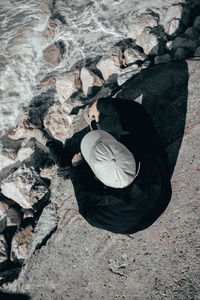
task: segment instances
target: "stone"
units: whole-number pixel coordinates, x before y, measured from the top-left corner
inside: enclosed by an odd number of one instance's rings
[[[168,36],[172,36],[179,30],[181,22],[179,19],[174,19],[172,20],[166,24],[165,28],[164,28],[166,33]]]
[[[69,101],[65,101],[67,102],[63,104],[59,103],[56,103],[52,106],[50,108],[47,115],[45,117],[43,123],[44,121],[44,127],[48,129],[55,138],[60,140],[64,142],[66,138],[68,132],[68,128],[70,124],[71,124],[74,117],[74,115],[70,115],[71,109],[72,111],[73,106]]]
[[[0,264],[4,262],[8,259],[8,245],[4,235],[2,234],[0,234]]]
[[[60,20],[56,18],[57,19],[49,19],[44,32],[44,35],[54,38],[55,36],[56,31],[57,27],[57,26],[61,24]]]
[[[171,50],[173,46],[173,41],[169,41],[165,44],[165,48],[170,51],[171,51]]]
[[[11,259],[12,261],[16,261],[17,260],[21,262],[28,258],[28,255],[31,244],[33,237],[33,227],[30,225],[15,234],[12,240],[11,247]]]
[[[55,166],[51,166],[53,167],[45,168],[40,170],[40,176],[46,178],[50,179],[51,180],[53,179],[56,173],[56,168]]]
[[[152,33],[150,28],[145,28],[143,32],[141,34],[137,39],[135,43],[139,46],[143,48],[145,54],[148,55],[162,55],[164,51],[164,49],[158,38]]]
[[[192,27],[188,28],[185,32],[185,34],[188,38],[193,39],[198,39],[200,36],[200,28],[199,30],[195,27]]]
[[[125,63],[127,65],[134,63],[139,60],[144,61],[146,57],[145,54],[140,51],[140,50],[136,48],[137,49],[131,48],[129,48],[124,51]]]
[[[28,139],[32,137],[32,131],[35,126],[30,122],[30,118],[28,114],[23,112],[21,112],[18,116],[15,123],[14,128],[8,136],[12,139],[15,140],[24,138]]]
[[[54,43],[43,50],[43,60],[48,64],[54,67],[57,67],[60,63],[62,59],[62,54],[59,46],[55,43]]]
[[[2,194],[8,198],[12,199],[22,207],[27,209],[32,208],[47,194],[48,190],[43,184],[40,177],[37,172],[36,173],[32,167],[28,168],[23,165],[22,165],[7,178],[3,180],[1,188],[2,190]]]
[[[104,79],[105,80],[111,79],[111,75],[116,75],[120,74],[121,70],[121,65],[120,61],[119,56],[110,56],[112,57],[104,58],[103,58],[98,62],[97,67],[101,72]]]
[[[91,71],[84,67],[84,68],[81,69],[80,79],[81,77],[82,87],[83,91],[86,96],[92,95],[93,91],[93,87],[100,87],[102,86],[104,81],[98,76]]]
[[[137,64],[134,64],[124,69],[119,75],[117,81],[118,85],[121,86],[123,84],[134,75],[138,73],[139,73],[140,70]]]
[[[12,159],[2,154],[0,154],[0,171],[4,168],[8,166],[13,164],[15,161]]]
[[[194,55],[195,56],[200,56],[200,47],[198,47],[195,52]]]
[[[80,75],[79,77],[79,72],[70,72],[68,73],[62,74],[61,76],[56,79],[56,88],[60,102],[63,103],[74,93],[80,90],[81,86]]]
[[[146,12],[137,17],[133,22],[129,24],[128,28],[128,32],[127,36],[132,39],[135,40],[141,35],[143,31],[146,27],[153,28],[157,26],[158,24],[158,17],[157,17],[154,15],[150,14],[147,12]]]
[[[32,147],[23,147],[21,148],[20,148],[17,154],[17,161],[18,159],[21,163],[22,162],[27,159],[33,154],[34,150]]]
[[[154,64],[166,63],[170,61],[171,59],[171,58],[170,54],[166,53],[166,54],[160,56],[156,56],[154,59]]]
[[[174,54],[173,58],[177,59],[178,60],[183,60],[190,56],[190,51],[188,49],[184,48],[178,48]]]
[[[197,48],[200,43],[198,40],[191,39],[184,35],[185,36],[180,36],[175,38],[173,41],[172,45],[172,49],[173,51],[178,49],[179,48],[184,48],[190,50],[192,52],[194,52]]]
[[[17,226],[19,227],[21,222],[21,218],[22,216],[20,211],[13,207],[10,207],[7,212],[7,224],[8,228],[10,226]]]
[[[7,225],[7,217],[8,205],[2,201],[0,201],[0,233],[2,233],[5,229]]]
[[[30,255],[39,247],[47,236],[49,236],[56,227],[57,225],[57,217],[56,208],[55,204],[51,203],[45,207],[40,217],[36,227],[34,231],[34,236],[30,251]]]
[[[24,220],[29,218],[33,218],[34,216],[34,211],[31,209],[22,209],[23,214],[23,218]]]
[[[197,16],[195,19],[193,26],[196,28],[200,30],[200,16]]]

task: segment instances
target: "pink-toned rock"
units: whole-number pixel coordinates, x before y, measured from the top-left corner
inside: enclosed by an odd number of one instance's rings
[[[54,43],[43,50],[43,60],[48,64],[54,67],[57,67],[61,61],[62,59],[62,54],[60,48]]]
[[[56,168],[55,166],[51,166],[53,167],[41,169],[40,174],[41,177],[48,178],[51,180],[53,179],[56,173]]]
[[[8,247],[7,242],[3,234],[0,234],[0,263],[2,263],[8,259]]]
[[[125,63],[126,65],[134,63],[139,60],[144,61],[146,57],[144,53],[143,53],[137,49],[131,48],[129,48],[124,51]]]
[[[145,54],[147,55],[151,54],[152,55],[162,55],[164,51],[163,47],[160,43],[159,39],[152,33],[150,28],[145,28],[143,32],[141,34],[137,39],[135,43],[139,46],[143,48]]]
[[[11,245],[11,260],[13,261],[17,260],[22,261],[28,258],[28,255],[31,244],[33,237],[33,228],[31,225],[23,229],[14,235]]]
[[[45,196],[48,191],[46,187],[43,184],[41,180],[39,175],[35,172],[33,168],[26,168],[26,167],[22,165],[7,178],[3,181],[1,186],[2,192],[3,195],[13,200],[18,203],[21,207],[26,208],[31,208],[39,201]]]
[[[105,80],[109,79],[110,76],[115,74],[116,75],[120,74],[121,70],[121,64],[120,57],[118,56],[110,56],[112,57],[104,58],[103,58],[98,62],[97,67],[101,72],[104,79]]]
[[[129,24],[128,29],[128,37],[134,40],[136,40],[141,34],[146,27],[153,28],[157,26],[158,24],[158,18],[151,14],[147,11],[139,16],[133,20],[133,22]]]
[[[61,24],[60,20],[58,19],[49,19],[44,32],[45,35],[53,38],[55,37],[55,34],[57,26]]]
[[[104,81],[101,79],[95,74],[91,71],[84,67],[84,68],[81,69],[80,79],[81,77],[82,87],[83,91],[86,96],[92,94],[92,88],[96,86],[99,87],[101,87],[102,86]]]
[[[56,80],[56,87],[59,99],[60,102],[62,103],[66,101],[73,93],[79,91],[81,87],[81,84],[79,72],[71,72],[63,74],[58,78]]]
[[[19,226],[21,222],[21,212],[16,209],[17,208],[11,207],[10,207],[7,212],[7,226],[16,226],[20,227]]]
[[[16,121],[15,127],[9,135],[10,138],[14,140],[25,138],[28,139],[32,137],[32,131],[35,127],[30,121],[30,116],[29,118],[28,114],[22,113],[21,112]]]

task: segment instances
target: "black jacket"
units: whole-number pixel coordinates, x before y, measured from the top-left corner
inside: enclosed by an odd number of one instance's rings
[[[104,185],[97,179],[87,163],[84,161],[79,165],[75,167],[71,167],[70,174],[79,208],[80,214],[93,226],[117,233],[130,234],[146,228],[152,224],[160,215],[168,205],[171,194],[170,183],[162,148],[159,143],[159,139],[156,134],[153,125],[146,112],[141,105],[136,102],[118,99],[100,99],[97,104],[97,107],[100,112],[99,128],[110,133],[116,138],[123,143],[134,153],[137,163],[141,162],[141,165],[139,174],[132,184],[128,188],[119,189],[111,188]]]

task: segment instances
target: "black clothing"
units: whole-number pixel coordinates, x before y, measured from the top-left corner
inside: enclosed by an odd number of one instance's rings
[[[107,98],[105,99],[99,99],[97,103],[97,108],[100,112],[98,126],[99,129],[107,131],[128,148],[133,153],[137,163],[141,162],[140,170],[139,174],[131,185],[122,189],[111,188],[106,186],[97,179],[87,163],[83,159],[82,164],[75,167],[71,165],[68,171],[74,187],[75,194],[78,204],[80,214],[93,226],[113,232],[117,233],[130,234],[146,228],[152,224],[163,212],[166,208],[169,202],[171,195],[171,190],[165,153],[162,147],[161,142],[147,113],[141,105],[133,101],[118,99]],[[55,160],[57,160],[63,168],[72,157],[76,153],[80,152],[80,143],[84,135],[89,131],[89,127],[76,134],[72,138],[67,140],[64,147],[58,151],[58,156],[61,153],[64,160],[64,164],[57,158],[55,148],[61,146],[54,144],[53,153]]]

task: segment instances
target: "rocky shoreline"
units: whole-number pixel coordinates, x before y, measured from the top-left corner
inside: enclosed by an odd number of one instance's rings
[[[11,131],[2,136],[2,147],[0,155],[0,278],[0,284],[5,286],[17,278],[22,267],[24,267],[37,250],[42,248],[53,234],[64,226],[65,213],[69,213],[68,225],[74,216],[78,216],[77,209],[71,185],[68,181],[68,204],[62,212],[62,207],[66,206],[62,200],[62,192],[56,195],[59,185],[64,186],[64,182],[56,177],[56,169],[49,155],[48,150],[32,138],[32,129],[38,126],[43,126],[49,129],[52,135],[64,142],[66,138],[86,126],[82,110],[90,103],[99,97],[111,95],[115,97],[122,91],[121,95],[129,82],[138,76],[143,70],[147,70],[156,65],[165,64],[187,60],[200,60],[200,4],[196,1],[169,1],[169,6],[161,15],[148,8],[141,14],[137,16],[129,26],[126,38],[120,41],[111,49],[112,53],[106,56],[89,59],[79,62],[70,71],[57,74],[53,70],[64,60],[65,46],[62,40],[53,42],[60,26],[65,24],[63,17],[52,6],[52,15],[49,19],[43,34],[52,39],[52,43],[43,50],[43,61],[52,69],[37,86],[40,95],[32,99],[29,107],[22,111]],[[86,4],[82,9],[87,9]]]

